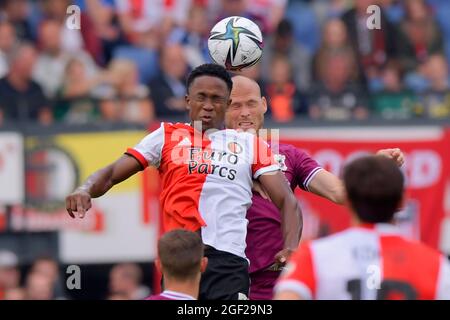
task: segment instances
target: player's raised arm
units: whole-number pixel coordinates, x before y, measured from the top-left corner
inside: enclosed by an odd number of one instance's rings
[[[322,169],[317,173],[309,183],[308,190],[337,204],[344,204],[345,198],[345,189],[342,180],[326,170]],[[398,148],[393,148],[391,149],[382,149],[377,151],[376,155],[386,157],[392,159],[400,167],[404,164],[404,155],[402,151]]]
[[[133,148],[129,148],[123,156],[113,163],[104,168],[99,170],[90,176],[84,184],[78,188],[66,198],[66,209],[71,217],[75,218],[74,212],[77,212],[78,218],[83,218],[86,212],[91,206],[91,198],[97,198],[104,194],[115,185],[125,180],[139,171],[143,170],[149,165],[158,167],[161,160],[161,152],[164,141],[164,123],[161,123],[160,128],[147,135]]]
[[[141,165],[135,158],[125,154],[113,163],[97,171],[90,176],[88,178],[84,184],[78,188],[66,198],[66,208],[69,214],[73,218],[75,218],[74,212],[76,212],[79,218],[83,218],[87,210],[91,209],[91,198],[96,198],[103,195],[115,185],[125,180],[139,171],[143,169]]]
[[[271,172],[266,174],[262,174],[258,179],[274,204],[277,206],[281,213],[282,223],[282,230],[284,241],[284,249],[278,253],[275,258],[278,263],[282,265],[286,262],[290,255],[298,246],[302,231],[303,223],[302,214],[296,198],[286,181],[284,175],[280,171],[276,172]]]

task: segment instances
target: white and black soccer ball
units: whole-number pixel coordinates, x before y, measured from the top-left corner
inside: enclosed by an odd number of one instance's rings
[[[263,39],[260,28],[252,21],[246,18],[237,16],[232,16],[221,20],[212,28],[208,42],[208,47],[211,58],[215,63],[223,66],[228,70],[240,70],[256,64],[260,59],[262,55]]]

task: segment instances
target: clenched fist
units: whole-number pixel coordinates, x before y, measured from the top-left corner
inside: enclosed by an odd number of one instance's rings
[[[377,152],[376,155],[379,155],[384,156],[391,159],[395,161],[398,166],[401,167],[404,163],[404,155],[402,151],[398,148],[392,148],[388,149],[382,149]]]
[[[81,189],[76,189],[73,193],[66,197],[66,208],[69,214],[72,218],[76,218],[74,213],[75,211],[80,219],[84,218],[86,213],[91,207],[91,198],[90,194],[86,191]]]

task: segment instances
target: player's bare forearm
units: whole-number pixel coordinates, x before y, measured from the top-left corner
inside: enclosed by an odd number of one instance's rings
[[[285,197],[281,207],[278,209],[280,209],[282,221],[281,220],[283,239],[284,237],[284,249],[294,250],[297,248],[301,237],[303,226],[303,220],[301,211],[297,200],[293,194],[287,194]]]
[[[345,188],[342,180],[326,170],[323,169],[318,172],[310,182],[308,187],[309,191],[333,202],[340,205],[344,204],[345,200]]]
[[[309,184],[308,188],[311,192],[329,200],[342,206],[345,202],[346,195],[343,181],[333,174],[323,169],[316,174]],[[379,156],[383,156],[392,159],[400,168],[404,163],[405,156],[402,151],[398,148],[393,148],[389,149],[382,149],[375,153]]]
[[[136,173],[141,170],[141,168],[137,161],[128,155],[124,155],[113,163],[104,168],[101,169],[91,175],[86,181],[83,185],[77,189],[85,191],[93,198],[101,197],[115,185],[125,180]]]
[[[74,212],[76,212],[79,218],[84,218],[85,214],[91,207],[91,198],[96,198],[103,195],[115,185],[128,178],[137,172],[141,170],[141,167],[137,160],[127,155],[123,155],[121,158],[106,167],[99,170],[90,176],[83,185],[76,189],[73,193],[66,197],[66,208],[69,214],[73,218],[75,218]]]
[[[90,176],[88,178],[77,190],[85,191],[93,198],[99,197],[103,195],[112,188],[114,184],[112,180],[113,172],[114,170],[113,165],[108,165],[108,166],[97,171]]]
[[[285,178],[281,172],[274,173],[271,173],[260,176],[259,181],[267,192],[273,203],[277,206],[281,213],[282,229],[284,240],[284,248],[287,250],[294,250],[297,248],[301,235],[303,224],[301,211],[297,200],[295,196],[287,183]]]

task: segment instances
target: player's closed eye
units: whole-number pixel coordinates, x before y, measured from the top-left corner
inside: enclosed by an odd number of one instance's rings
[[[255,101],[250,101],[247,103],[247,107],[252,108],[254,108],[258,106],[258,103]]]
[[[204,102],[206,99],[207,98],[203,95],[199,95],[195,96],[195,101],[198,102]]]

